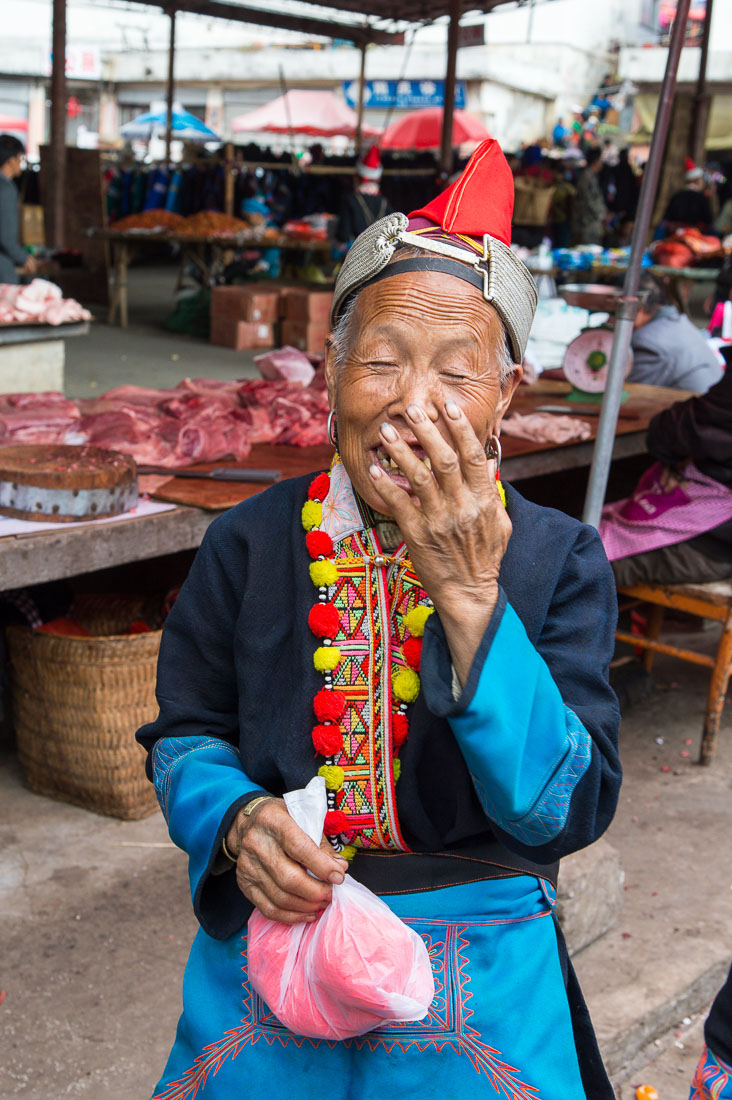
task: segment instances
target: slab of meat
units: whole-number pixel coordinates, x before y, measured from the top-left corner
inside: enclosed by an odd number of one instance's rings
[[[315,374],[315,370],[309,358],[302,352],[292,346],[286,346],[254,357],[254,361],[264,379],[280,379],[300,385],[304,387],[311,383]]]
[[[205,395],[230,395],[236,399],[241,382],[240,380],[223,380],[211,378],[199,378],[195,379],[185,378],[177,385],[176,390],[184,390]]]
[[[98,400],[113,401],[130,405],[157,406],[160,402],[168,399],[175,395],[175,391],[168,389],[156,389],[127,384],[116,387],[102,394]]]
[[[27,286],[0,284],[0,324],[19,323],[47,323],[53,325],[91,319],[91,314],[73,299],[63,299],[61,288],[44,279],[35,279]]]
[[[70,401],[61,393],[0,395],[0,446],[16,443],[89,443],[130,454],[138,464],[173,468],[230,457],[239,461],[248,455],[253,443],[283,443],[305,447],[325,442],[329,404],[321,376],[309,387],[282,378],[241,381],[221,381],[214,379],[184,379],[175,389],[156,389],[132,385],[117,386],[98,397]]]
[[[77,409],[70,413],[53,405],[44,407],[37,406],[31,410],[6,408],[0,412],[0,446],[7,446],[16,444],[57,443],[66,443],[68,433],[78,433],[80,426],[80,418]]]

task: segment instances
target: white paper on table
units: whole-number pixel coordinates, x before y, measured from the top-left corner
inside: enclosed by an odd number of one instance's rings
[[[179,506],[174,504],[147,500],[139,500],[135,508],[119,515],[95,520],[89,520],[65,522],[43,522],[23,520],[10,516],[0,515],[0,538],[15,535],[25,535],[51,531],[59,532],[68,529],[74,529],[87,526],[114,523],[125,520],[131,520],[142,518],[174,509]]]

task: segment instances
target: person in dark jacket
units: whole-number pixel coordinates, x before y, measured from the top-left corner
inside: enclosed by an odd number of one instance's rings
[[[674,194],[669,201],[663,220],[669,234],[680,228],[691,227],[707,230],[711,228],[714,220],[711,205],[705,191],[706,183],[703,169],[695,165],[691,159],[687,157],[685,168],[685,186]]]
[[[387,1091],[428,1098],[508,1096],[518,1100],[611,1100],[612,1093],[553,910],[557,859],[596,840],[613,818],[620,784],[617,702],[607,680],[617,607],[612,575],[596,532],[559,512],[531,504],[498,481],[500,424],[516,388],[537,296],[534,281],[509,246],[513,180],[497,142],[479,145],[462,178],[422,210],[389,215],[357,237],[336,279],[325,369],[331,410],[329,433],[336,452],[328,472],[285,481],[226,513],[209,530],[163,631],[157,688],[160,716],[138,733],[171,835],[188,854],[194,909],[201,925],[189,957],[178,1036],[155,1095],[160,1100],[228,1100],[245,1094],[283,1100],[370,1100]],[[247,920],[256,908],[281,942],[292,925],[292,951],[331,903],[347,868],[423,938],[438,989],[427,1015],[342,1039],[291,1034],[257,992],[249,977]],[[328,810],[319,847],[290,818],[282,798],[321,777]],[[331,947],[345,971],[359,953],[360,922],[353,916],[348,932]]]
[[[12,135],[0,134],[0,283],[17,284],[19,280],[16,268],[20,268],[23,273],[32,274],[36,268],[35,259],[27,254],[19,243],[19,199],[17,189],[13,181],[22,173],[25,150],[21,141]]]

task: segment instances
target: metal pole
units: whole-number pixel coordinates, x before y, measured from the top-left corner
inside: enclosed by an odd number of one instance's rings
[[[448,31],[447,52],[447,64],[443,108],[440,163],[441,176],[445,182],[450,174],[452,167],[452,136],[455,95],[456,63],[458,45],[459,25],[462,9],[462,0],[450,0],[450,19]]]
[[[608,369],[607,383],[603,399],[583,515],[584,522],[596,527],[599,525],[611,461],[618,415],[621,403],[625,369],[639,303],[637,295],[640,280],[641,262],[650,227],[650,221],[662,163],[671,114],[679,59],[684,40],[690,0],[679,0],[659,101],[648,162],[643,177],[631,246],[631,254],[617,311],[613,342]]]
[[[360,158],[362,150],[362,135],[365,92],[366,43],[362,43],[360,47],[361,56],[360,61],[359,89],[358,93],[357,114],[356,131],[354,140],[356,158],[357,162]]]
[[[66,36],[66,0],[53,0],[50,148],[50,224],[52,245],[57,248],[63,248],[65,241],[65,190],[66,168],[66,87],[65,64]]]
[[[707,0],[700,57],[699,72],[692,113],[692,118],[689,136],[689,154],[696,164],[701,164],[704,160],[706,136],[710,106],[710,97],[707,91],[707,85],[706,78],[713,4],[713,0]]]
[[[176,16],[176,9],[169,10],[170,26],[167,90],[167,104],[165,138],[165,163],[166,169],[170,167],[172,131],[174,91],[175,30]]]

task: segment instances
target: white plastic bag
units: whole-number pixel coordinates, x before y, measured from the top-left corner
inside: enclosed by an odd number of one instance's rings
[[[332,902],[316,922],[287,925],[267,919],[255,909],[249,921],[247,954],[249,981],[279,1020],[296,1035],[340,1040],[363,1034],[388,1021],[410,1021],[424,1018],[435,995],[433,975],[424,941],[369,890],[347,874],[343,883],[333,887]],[[290,815],[316,844],[320,843],[327,805],[324,779],[316,776],[305,789],[284,795]]]

